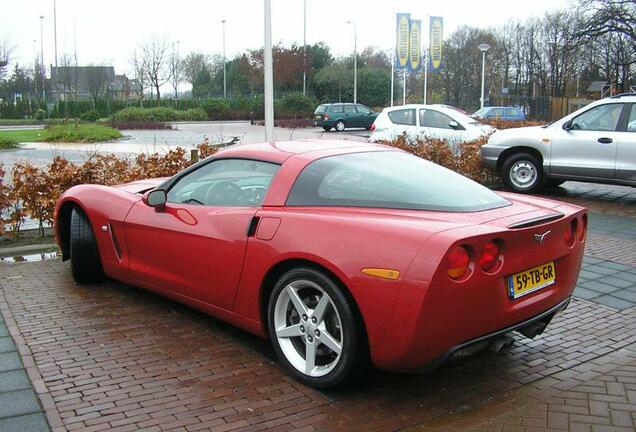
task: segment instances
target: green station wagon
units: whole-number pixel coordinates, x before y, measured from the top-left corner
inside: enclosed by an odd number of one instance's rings
[[[330,104],[322,104],[317,107],[314,113],[314,125],[323,127],[324,131],[328,131],[334,127],[338,132],[342,132],[347,128],[361,128],[370,129],[378,114],[374,112],[368,107],[362,104],[344,103],[334,103]]]

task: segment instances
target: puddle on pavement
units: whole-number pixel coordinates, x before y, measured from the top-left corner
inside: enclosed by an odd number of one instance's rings
[[[13,256],[7,257],[0,257],[0,262],[10,263],[19,262],[30,262],[39,261],[57,258],[61,254],[57,251],[52,252],[42,252],[33,254]]]

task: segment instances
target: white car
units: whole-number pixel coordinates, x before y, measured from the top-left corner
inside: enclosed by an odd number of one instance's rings
[[[594,102],[571,114],[546,126],[517,128],[497,131],[480,150],[481,158],[484,165],[500,172],[502,180],[509,190],[522,193],[533,193],[544,186],[553,187],[569,180],[636,186],[636,93],[618,95]]]
[[[383,109],[371,127],[372,133],[369,139],[370,142],[392,141],[405,133],[411,143],[419,138],[434,138],[447,140],[451,145],[474,140],[494,132],[495,129],[490,126],[482,124],[455,108],[443,105],[432,105],[411,104]]]

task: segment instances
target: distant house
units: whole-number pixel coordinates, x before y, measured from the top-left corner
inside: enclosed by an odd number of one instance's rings
[[[141,87],[138,80],[132,80],[123,75],[116,75],[113,66],[63,66],[57,67],[51,66],[51,95],[58,100],[83,100],[101,97],[110,97],[114,99],[132,99],[141,97]]]

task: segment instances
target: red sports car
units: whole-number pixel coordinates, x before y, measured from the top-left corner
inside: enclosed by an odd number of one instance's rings
[[[221,151],[170,178],[140,181],[118,186],[80,185],[66,191],[56,205],[57,237],[64,259],[70,259],[73,276],[78,283],[93,282],[107,276],[163,294],[261,336],[270,338],[281,363],[299,380],[315,387],[332,387],[349,377],[357,362],[369,357],[376,367],[391,370],[417,370],[434,365],[463,349],[516,330],[531,338],[541,333],[555,314],[567,306],[580,270],[587,224],[586,210],[573,205],[525,196],[494,192],[454,172],[388,146],[340,141],[308,141],[234,146]]]

